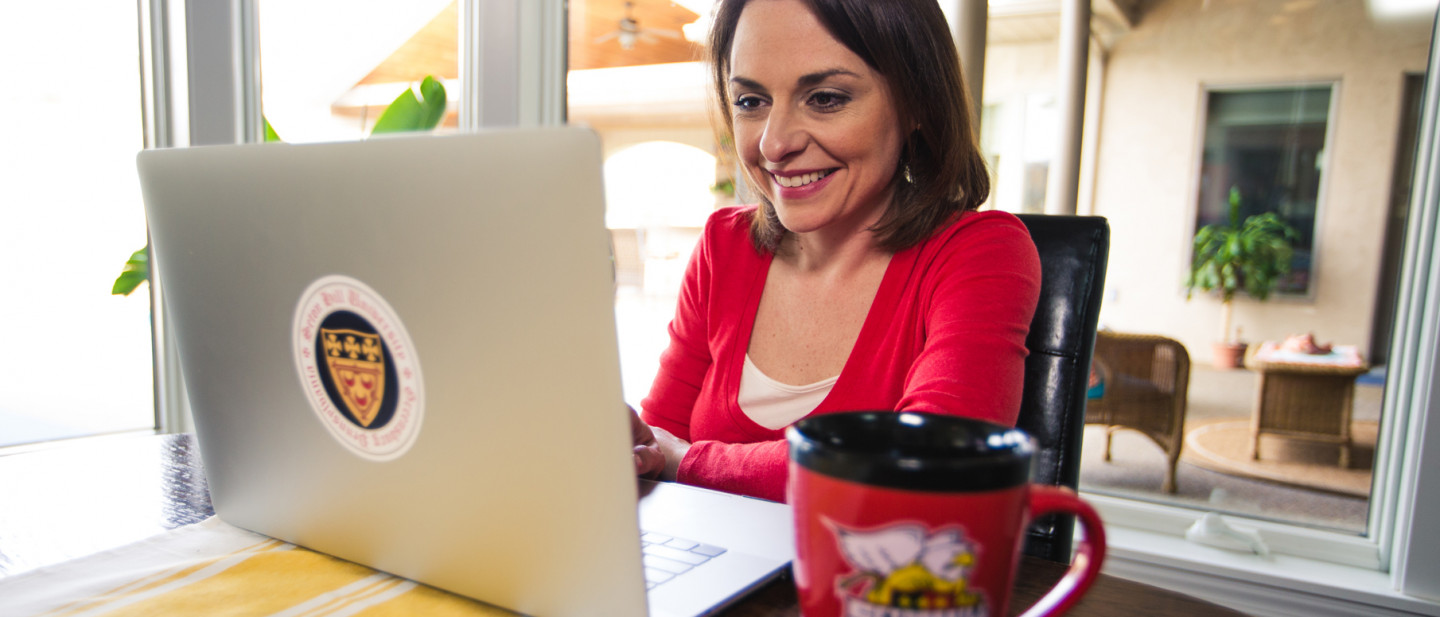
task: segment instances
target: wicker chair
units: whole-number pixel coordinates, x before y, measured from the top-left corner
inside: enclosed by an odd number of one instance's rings
[[[1087,402],[1085,423],[1107,425],[1104,459],[1109,462],[1112,433],[1122,428],[1137,430],[1155,442],[1167,454],[1168,470],[1161,489],[1168,494],[1176,492],[1176,468],[1183,443],[1190,363],[1188,352],[1180,342],[1162,336],[1099,331],[1096,338],[1093,363],[1097,374],[1103,382],[1103,395]]]

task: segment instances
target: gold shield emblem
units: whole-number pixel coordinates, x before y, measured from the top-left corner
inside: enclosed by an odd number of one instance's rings
[[[385,389],[385,364],[379,335],[350,329],[338,329],[320,328],[326,359],[326,364],[330,377],[351,415],[364,427],[368,428],[378,414]]]

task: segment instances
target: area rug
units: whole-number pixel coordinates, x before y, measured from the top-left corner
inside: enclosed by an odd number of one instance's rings
[[[1251,459],[1251,422],[1247,419],[1217,421],[1190,430],[1186,435],[1183,460],[1200,467],[1218,472],[1359,497],[1368,497],[1371,489],[1371,471],[1378,427],[1376,422],[1356,422],[1352,424],[1352,444],[1350,469],[1338,468],[1339,446],[1268,435],[1262,436],[1260,444],[1261,460]]]

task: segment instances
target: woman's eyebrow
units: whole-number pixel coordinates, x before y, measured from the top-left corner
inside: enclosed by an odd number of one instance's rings
[[[826,70],[807,74],[802,76],[797,82],[801,87],[808,87],[820,84],[832,77],[840,76],[855,77],[860,77],[855,72],[841,68],[834,68]]]
[[[820,84],[833,77],[839,76],[852,77],[859,77],[858,73],[842,68],[835,68],[802,75],[797,81],[797,85],[801,87],[810,87]],[[745,89],[762,91],[767,90],[760,83],[742,76],[732,76],[729,81]]]
[[[744,77],[732,76],[729,81],[733,84],[748,90],[756,90],[763,91],[766,89],[758,82]]]

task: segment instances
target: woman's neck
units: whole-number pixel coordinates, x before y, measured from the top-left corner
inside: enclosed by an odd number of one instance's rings
[[[786,262],[798,273],[810,275],[824,275],[829,273],[858,271],[878,260],[888,261],[890,253],[881,247],[873,232],[867,229],[854,233],[825,233],[832,230],[821,230],[804,234],[788,233],[776,258]]]
[[[804,233],[788,232],[782,241],[776,258],[788,262],[798,273],[821,274],[828,272],[854,271],[879,259],[888,260],[890,252],[880,246],[879,240],[873,229],[884,213],[884,209],[875,209],[863,216]]]

